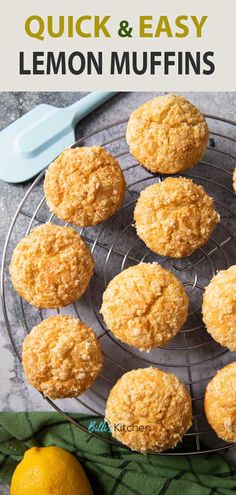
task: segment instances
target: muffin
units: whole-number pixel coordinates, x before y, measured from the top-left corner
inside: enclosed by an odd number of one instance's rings
[[[113,437],[129,447],[130,449],[144,453],[149,452],[161,452],[174,447],[181,441],[183,436],[192,424],[192,409],[191,398],[186,388],[174,374],[164,372],[159,369],[150,367],[151,368],[133,370],[124,374],[118,381],[112,389],[108,398],[105,413],[105,417],[111,429]]]
[[[209,423],[219,437],[228,442],[236,442],[236,361],[219,370],[217,373],[209,383],[206,389],[204,405],[207,419]]]
[[[117,160],[101,147],[96,146],[92,147],[79,147],[66,149],[49,167],[46,173],[44,185],[46,200],[49,209],[61,219],[82,227],[94,226],[110,218],[119,208],[124,198],[126,185],[123,173]]]
[[[141,351],[148,351],[156,347],[160,347],[175,337],[187,319],[189,301],[184,288],[180,281],[169,271],[157,264],[141,263],[125,270],[120,273],[110,282],[103,295],[103,300],[101,311],[107,326],[117,338],[126,343],[137,348]]]
[[[141,164],[154,173],[171,174],[177,173],[189,168],[198,163],[203,157],[207,145],[209,132],[207,124],[205,119],[201,112],[188,100],[182,96],[170,95],[166,95],[157,97],[145,103],[132,113],[129,120],[127,129],[126,138],[131,153]]]
[[[134,217],[138,236],[144,241],[148,248],[160,255],[180,258],[191,254],[206,243],[216,225],[220,220],[219,214],[215,211],[212,198],[207,194],[202,186],[195,184],[192,180],[181,177],[177,178],[167,178],[162,182],[153,184],[142,191],[135,208]]]
[[[233,173],[233,188],[236,193],[236,168],[235,166]]]
[[[90,387],[102,370],[103,359],[98,339],[92,329],[77,319],[70,316],[61,316],[50,317],[34,327],[23,343],[23,351],[22,358],[23,366],[27,380],[31,385],[48,397],[55,399],[70,397],[75,397],[81,394]]]
[[[58,226],[51,223],[47,223],[33,229],[31,233],[22,239],[15,248],[12,257],[10,265],[10,273],[13,285],[17,292],[32,305],[42,308],[54,308],[68,305],[80,298],[85,291],[88,285],[93,272],[94,264],[90,251],[81,236],[71,228]]]
[[[221,271],[215,276],[214,276],[204,292],[202,309],[203,319],[207,330],[216,341],[223,346],[227,347],[231,352],[236,351],[236,264],[227,269]]]

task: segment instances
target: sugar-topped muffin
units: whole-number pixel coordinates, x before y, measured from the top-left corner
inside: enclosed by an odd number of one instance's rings
[[[160,347],[175,337],[187,319],[188,309],[188,297],[182,284],[174,275],[174,274],[155,263],[142,263],[128,268],[120,273],[111,280],[103,295],[103,300],[101,311],[108,329],[110,329],[118,339],[141,350],[148,351],[156,347]]]
[[[80,298],[87,288],[93,272],[94,264],[92,256],[90,251],[82,237],[73,229],[69,227],[58,226],[51,223],[47,223],[33,229],[31,233],[22,239],[14,249],[10,265],[10,272],[13,285],[19,294],[30,303],[35,306],[42,308],[54,308],[68,305]]]
[[[23,343],[23,353],[22,357],[24,370],[29,383],[46,396],[54,399],[70,397],[75,397],[81,394],[90,387],[102,370],[103,358],[99,342],[93,330],[79,320],[70,316],[60,316],[50,317],[34,327]]]
[[[93,226],[98,224],[110,218],[119,208],[124,198],[126,186],[124,176],[117,160],[103,148],[99,146],[83,147],[69,148],[62,152],[60,156],[50,165],[46,173],[44,185],[46,200],[49,209],[61,219],[82,227]]]
[[[233,173],[233,188],[236,193],[236,168],[235,166]]]
[[[174,447],[181,441],[183,436],[192,424],[192,409],[191,398],[184,384],[173,374],[165,372],[157,368],[149,367],[149,368],[133,370],[124,374],[118,381],[112,389],[108,398],[105,413],[105,417],[112,431],[112,435],[118,440],[129,447],[130,449],[144,453],[149,452],[161,452]]]
[[[206,390],[204,403],[206,416],[209,423],[219,437],[228,442],[236,442],[236,361],[219,370],[217,373],[208,384]]]
[[[206,288],[204,293],[202,309],[203,319],[207,330],[215,340],[223,346],[227,347],[232,351],[236,351],[236,264],[226,270],[222,270],[217,273]]]
[[[137,234],[151,250],[160,255],[180,258],[191,254],[206,243],[216,225],[220,220],[220,215],[215,211],[212,198],[207,194],[202,186],[196,184],[190,179],[180,177],[178,178],[167,178],[162,182],[156,183],[146,188],[142,191],[135,207],[134,216]]]
[[[152,172],[167,174],[173,174],[189,168],[198,163],[203,157],[207,145],[209,132],[205,118],[202,114],[189,100],[182,96],[170,95],[159,96],[143,104],[131,114],[128,124],[126,138],[132,154],[139,162]]]

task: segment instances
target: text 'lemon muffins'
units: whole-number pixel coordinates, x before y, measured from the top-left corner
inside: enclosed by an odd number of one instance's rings
[[[28,382],[46,396],[54,399],[58,398],[75,397],[81,394],[88,389],[101,372],[103,359],[98,339],[92,329],[77,319],[69,316],[61,316],[50,317],[34,327],[23,343],[23,352],[22,359],[24,369]]]
[[[219,271],[216,276],[214,276],[204,292],[202,309],[203,319],[206,326],[207,330],[215,340],[223,346],[227,347],[232,351],[236,351],[236,264],[225,270]]]
[[[151,368],[133,370],[124,374],[118,381],[111,391],[106,406],[105,417],[112,431],[112,435],[118,440],[133,450],[143,452],[161,452],[174,447],[181,441],[183,436],[192,424],[192,409],[191,398],[186,388],[175,375],[150,367]]]
[[[219,370],[207,386],[204,403],[206,416],[209,423],[219,437],[228,442],[236,442],[236,361]]]
[[[137,234],[151,250],[160,255],[180,258],[191,254],[208,241],[211,234],[216,225],[220,220],[219,214],[215,211],[212,198],[207,194],[202,186],[196,184],[190,179],[181,177],[177,178],[167,178],[162,182],[156,183],[144,189],[141,193],[134,211],[134,217]]]
[[[93,272],[94,264],[91,252],[82,238],[75,230],[69,227],[58,226],[51,223],[47,223],[33,229],[31,233],[22,239],[14,249],[10,265],[10,272],[13,285],[20,295],[30,303],[41,308],[54,308],[68,305],[80,298],[87,288]]]
[[[110,329],[118,339],[141,350],[148,351],[156,347],[160,347],[173,338],[178,332],[186,321],[188,312],[188,298],[184,288],[180,281],[169,271],[157,264],[141,263],[123,271],[111,280],[103,295],[103,300],[101,311],[108,329]]]
[[[44,185],[46,200],[49,209],[57,215],[60,219],[82,227],[93,226],[106,220],[112,216],[119,208],[124,198],[126,185],[123,173],[117,160],[103,148],[98,146],[92,147],[79,147],[66,149],[49,167],[46,173]]]
[[[127,129],[126,138],[132,154],[140,163],[153,172],[157,172],[165,174],[173,174],[184,170],[194,165],[202,159],[208,142],[208,127],[205,119],[201,112],[188,100],[185,97],[173,95],[166,95],[164,96],[159,96],[145,103],[133,112],[130,117]]]

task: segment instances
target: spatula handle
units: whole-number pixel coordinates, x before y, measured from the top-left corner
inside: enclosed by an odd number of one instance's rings
[[[67,107],[66,111],[69,113],[71,122],[75,124],[78,122],[94,110],[112,97],[118,93],[114,92],[108,92],[96,91],[87,95],[81,99],[77,102]]]

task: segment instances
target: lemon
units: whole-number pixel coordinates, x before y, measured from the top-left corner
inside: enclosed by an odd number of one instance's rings
[[[34,447],[26,451],[23,459],[16,468],[12,478],[10,491],[11,495],[92,495],[93,493],[86,475],[81,465],[73,455],[66,451],[57,447],[51,446],[42,448]]]

